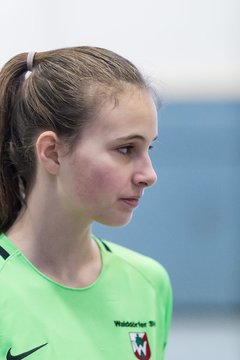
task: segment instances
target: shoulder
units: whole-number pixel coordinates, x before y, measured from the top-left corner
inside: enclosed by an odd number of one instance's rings
[[[3,234],[0,234],[0,272],[2,268],[3,268],[7,261],[10,255],[10,253],[9,253],[7,248],[4,242],[5,238]]]
[[[19,252],[11,242],[10,242],[5,234],[0,234],[0,279],[1,281],[6,278],[6,276],[12,274],[11,270],[11,266],[8,265],[12,265],[14,261]]]
[[[104,240],[103,241],[108,247],[111,251],[113,255],[117,257],[122,263],[129,267],[141,274],[141,276],[145,278],[145,280],[149,282],[155,289],[163,290],[171,287],[170,282],[169,276],[166,270],[160,263],[153,259],[149,257],[127,248],[111,242]]]

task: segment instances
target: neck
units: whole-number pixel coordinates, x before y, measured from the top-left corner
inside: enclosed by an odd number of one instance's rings
[[[95,280],[99,273],[101,268],[101,262],[100,253],[97,244],[91,237],[91,228],[88,222],[67,215],[65,211],[54,201],[49,200],[47,204],[41,203],[45,200],[37,199],[33,194],[28,200],[28,206],[22,213],[7,234],[10,239],[29,260],[37,268],[46,275],[57,281],[69,286],[84,286],[88,285]],[[45,195],[42,199],[49,199]]]

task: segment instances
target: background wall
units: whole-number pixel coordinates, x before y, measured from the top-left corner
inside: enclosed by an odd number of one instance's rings
[[[154,76],[168,93],[175,97],[192,97],[239,98],[240,83],[240,75],[239,60],[240,56],[239,41],[239,22],[240,4],[238,0],[181,0],[147,0],[123,0],[119,1],[103,0],[99,1],[95,0],[82,1],[76,0],[44,0],[40,1],[32,0],[1,0],[1,20],[0,24],[1,40],[0,65],[4,63],[8,58],[16,53],[24,51],[37,51],[65,46],[84,44],[103,46],[121,53],[133,61],[149,74]]]
[[[96,225],[95,229],[96,233],[138,250],[155,258],[165,265],[170,273],[173,284],[175,297],[175,311],[195,311],[201,308],[210,311],[223,311],[240,309],[240,263],[239,259],[240,249],[240,243],[239,239],[240,229],[239,217],[240,211],[240,123],[239,119],[240,109],[240,102],[176,102],[164,107],[159,116],[159,142],[152,151],[152,158],[159,177],[158,183],[152,188],[146,191],[141,206],[136,210],[133,220],[128,226],[118,230]]]
[[[147,192],[130,225],[120,229],[111,229],[95,224],[94,231],[101,236],[120,243],[157,259],[167,268],[172,280],[174,292],[174,315],[167,356],[167,360],[177,359],[194,360],[202,359],[239,360],[240,263],[239,259],[240,247],[240,193],[239,189],[240,171],[240,50],[239,41],[240,25],[239,21],[240,5],[239,0],[167,0],[123,0],[116,2],[108,0],[96,1],[63,0],[33,1],[1,0],[0,45],[0,66],[18,52],[38,51],[73,45],[92,45],[105,47],[117,51],[131,60],[152,79],[162,93],[164,106],[159,114],[159,142],[151,154],[159,176],[158,184]]]

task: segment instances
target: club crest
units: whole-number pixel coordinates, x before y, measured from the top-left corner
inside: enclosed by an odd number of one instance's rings
[[[131,343],[134,354],[139,360],[149,360],[151,356],[151,353],[149,344],[146,332],[142,332],[136,333],[137,332],[132,332],[130,333],[129,334]]]

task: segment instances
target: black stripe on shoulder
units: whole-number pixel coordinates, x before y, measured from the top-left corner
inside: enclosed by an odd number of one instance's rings
[[[113,252],[111,250],[105,242],[101,240],[101,241],[105,248],[108,252]]]
[[[4,248],[0,246],[0,256],[2,256],[5,261],[10,255]]]

